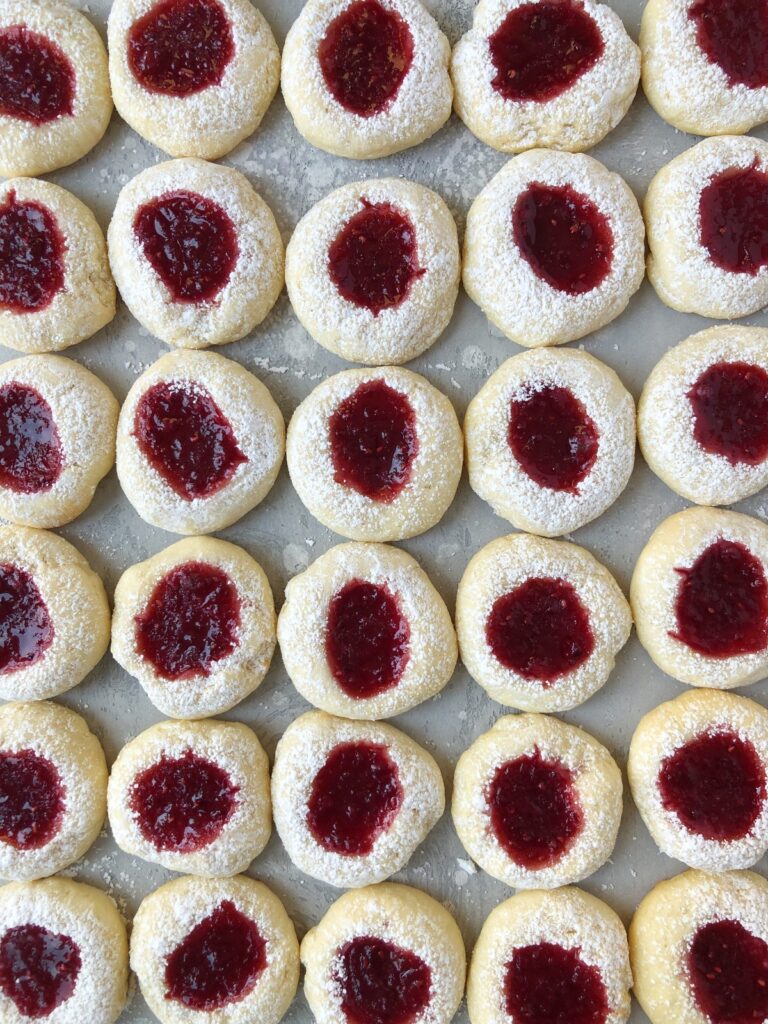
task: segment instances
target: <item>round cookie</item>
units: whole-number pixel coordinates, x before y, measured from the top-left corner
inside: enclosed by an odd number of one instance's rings
[[[151,333],[172,347],[194,349],[236,341],[251,332],[270,313],[284,282],[284,246],[272,211],[239,171],[196,159],[166,161],[144,170],[124,187],[118,198],[108,232],[110,262],[122,297],[137,320]]]
[[[314,710],[299,717],[287,729],[277,746],[272,779],[272,800],[276,829],[293,864],[306,874],[335,887],[359,887],[382,881],[403,868],[444,812],[445,800],[442,774],[430,754],[399,730],[382,723],[348,721]]]
[[[765,787],[768,768],[768,710],[750,700],[714,690],[705,689],[688,692],[646,714],[633,735],[628,762],[628,774],[634,800],[652,836],[662,851],[692,867],[715,871],[751,867],[768,851],[768,794]]]
[[[440,692],[451,678],[457,661],[457,639],[447,607],[423,570],[407,552],[386,545],[351,543],[334,547],[288,583],[277,629],[285,669],[301,695],[322,711],[352,719],[376,720],[401,714]]]
[[[640,642],[661,670],[688,685],[730,689],[756,682],[768,675],[768,526],[754,518],[734,512],[707,508],[689,508],[666,519],[653,533],[636,563],[630,590],[630,599]]]
[[[508,1024],[512,1021],[538,1022],[577,1019],[603,1024],[625,1024],[631,1010],[630,991],[632,981],[626,932],[620,918],[607,904],[578,888],[570,887],[549,891],[521,892],[496,907],[485,921],[473,953],[467,988],[467,1004],[471,1024]],[[573,1012],[583,1015],[572,1019]]]
[[[276,643],[274,603],[269,583],[260,565],[244,550],[228,542],[207,538],[191,538],[175,543],[153,557],[126,570],[116,586],[111,652],[120,665],[138,680],[155,706],[167,716],[183,719],[199,719],[225,712],[235,706],[259,686],[268,670]]]
[[[0,61],[3,67],[3,80],[0,86],[0,174],[5,177],[42,175],[77,161],[92,149],[102,138],[110,121],[112,105],[105,47],[97,30],[85,16],[61,0],[0,0]]]
[[[636,199],[623,179],[589,156],[536,149],[511,159],[482,190],[469,209],[464,242],[463,284],[468,294],[498,329],[516,344],[529,348],[561,344],[587,336],[619,317],[642,282],[645,271],[644,224]]]
[[[497,702],[526,711],[566,711],[584,702],[606,683],[615,665],[615,657],[628,640],[632,624],[631,610],[618,584],[608,570],[585,549],[569,542],[546,540],[520,533],[493,540],[471,559],[460,582],[456,601],[456,624],[462,661],[472,676]]]
[[[185,1024],[204,1017],[206,1024],[276,1024],[289,1008],[299,982],[299,949],[294,927],[278,897],[265,885],[242,875],[232,878],[178,878],[162,886],[144,899],[135,917],[131,941],[130,960],[146,1002],[161,1024]]]
[[[510,886],[521,889],[548,889],[580,881],[597,871],[609,858],[616,842],[622,811],[622,780],[619,768],[607,749],[585,731],[546,715],[524,714],[499,718],[493,728],[480,736],[460,758],[455,770],[452,811],[455,828],[467,853],[484,871]]]
[[[275,482],[284,457],[284,420],[268,389],[242,366],[214,353],[181,351],[162,356],[132,385],[121,410],[117,435],[117,473],[126,496],[144,521],[171,532],[193,535],[223,530],[249,512],[265,498]]]
[[[414,182],[389,178],[349,184],[339,188],[315,205],[298,224],[286,252],[286,281],[293,310],[309,334],[330,351],[350,361],[367,365],[400,364],[410,361],[428,349],[450,323],[458,291],[460,274],[460,257],[456,225],[446,204],[436,193]]]
[[[474,8],[472,28],[459,41],[453,51],[451,70],[455,89],[455,108],[459,117],[476,136],[493,148],[512,153],[538,147],[575,152],[588,149],[600,142],[625,116],[634,98],[640,79],[640,52],[627,33],[620,18],[607,5],[586,0],[483,0]]]
[[[109,645],[110,619],[109,603],[101,580],[76,548],[53,533],[21,527],[0,527],[0,685],[0,698],[7,700],[43,700],[65,692],[80,683],[102,658]]]
[[[454,919],[442,905],[422,891],[402,884],[386,883],[346,893],[331,906],[318,925],[308,932],[301,945],[301,958],[306,970],[304,990],[316,1024],[347,1024],[368,1019],[372,1005],[379,1009],[377,1020],[418,1020],[435,1024],[451,1024],[463,996],[466,967],[466,956],[462,936]],[[370,971],[371,960],[381,969]]]
[[[280,53],[271,30],[261,12],[248,0],[115,0],[111,8],[108,25],[110,59],[109,68],[116,109],[128,124],[143,137],[172,156],[187,156],[215,160],[227,154],[257,129],[276,92],[280,73]]]
[[[420,0],[308,0],[285,38],[281,84],[283,97],[299,132],[313,145],[337,156],[355,159],[372,159],[387,156],[421,143],[441,128],[451,115],[453,91],[449,76],[450,44]]]
[[[463,442],[461,429],[450,401],[424,378],[400,367],[386,367],[344,371],[324,381],[301,403],[290,422],[287,439],[287,461],[291,480],[303,504],[323,525],[352,540],[385,542],[417,536],[437,524],[451,505],[459,483],[463,461]]]
[[[633,471],[635,452],[635,402],[614,371],[587,353],[576,349],[540,349],[511,357],[491,377],[468,406],[464,425],[470,485],[492,508],[518,529],[549,537],[569,533],[598,517],[613,504],[625,488]]]

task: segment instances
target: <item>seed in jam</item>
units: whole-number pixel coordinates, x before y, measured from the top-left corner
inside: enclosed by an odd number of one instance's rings
[[[29,749],[18,751],[0,750],[0,843],[22,851],[37,850],[47,845],[58,833],[65,808],[65,792],[59,771],[52,762]]]
[[[706,452],[724,457],[732,464],[758,465],[768,458],[768,373],[759,366],[742,362],[714,363],[700,375],[687,394],[694,417],[694,438]]]
[[[394,100],[412,65],[414,52],[413,38],[408,24],[396,10],[384,7],[378,0],[353,0],[330,24],[318,48],[318,59],[326,85],[334,99],[349,112],[368,118],[384,111]]]
[[[744,85],[754,89],[768,87],[768,4],[763,0],[697,0],[688,8],[688,15],[696,27],[697,42],[711,63],[718,65],[725,74],[731,86]]]
[[[722,920],[707,924],[698,929],[692,941],[688,955],[688,969],[695,1002],[699,1010],[711,1024],[758,1024],[768,1018],[768,944],[735,920]]]
[[[511,1021],[522,1024],[605,1024],[610,1014],[610,1004],[600,970],[582,960],[579,949],[567,949],[557,944],[542,942],[533,945],[515,948],[505,969],[504,988],[506,1011]]]
[[[702,246],[706,249],[713,263],[724,271],[755,276],[768,264],[768,173],[753,167],[731,168],[713,176],[701,192],[699,202],[700,236]]]
[[[48,1017],[74,994],[82,965],[80,949],[69,936],[54,933],[43,927],[33,924],[24,924],[7,930],[0,940],[0,990],[15,1006],[19,1014],[30,1019],[42,1019]]]
[[[72,64],[61,48],[50,38],[30,30],[26,26],[18,24],[0,28],[0,114],[36,125],[48,124],[62,116],[73,116],[76,91],[76,76]]]
[[[334,981],[341,991],[341,1008],[345,1016],[345,1024],[412,1024],[419,1019],[430,1003],[432,987],[431,968],[415,953],[374,936],[358,936],[339,948],[335,960]]]
[[[11,673],[34,664],[42,658],[53,642],[55,631],[48,609],[32,576],[21,567],[3,562],[0,566],[0,674]]]
[[[0,386],[0,486],[22,494],[34,494],[49,491],[58,480],[62,470],[63,454],[58,430],[49,404],[35,389],[19,382],[13,381]]]
[[[65,240],[51,211],[41,203],[17,199],[16,191],[10,190],[0,206],[0,308],[19,314],[33,313],[46,309],[64,286],[65,276],[64,262]]]
[[[313,781],[307,805],[307,825],[314,838],[325,850],[344,856],[366,856],[371,852],[380,834],[390,827],[399,812],[404,797],[397,766],[385,746],[363,742],[351,742],[337,745],[329,754]]]

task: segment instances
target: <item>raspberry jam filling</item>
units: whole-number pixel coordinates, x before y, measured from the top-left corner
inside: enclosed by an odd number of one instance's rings
[[[727,842],[739,840],[748,835],[762,811],[766,796],[766,776],[764,767],[752,743],[729,731],[705,733],[684,744],[662,763],[658,778],[658,784],[663,806],[675,815],[686,829],[708,840]]]
[[[349,487],[371,500],[386,503],[394,501],[410,481],[413,463],[419,451],[415,412],[407,396],[393,389],[382,380],[372,380],[361,384],[356,390],[339,404],[329,419],[329,436],[336,483]]]
[[[746,168],[731,168],[713,176],[701,192],[699,202],[700,232],[701,245],[707,250],[713,263],[724,271],[755,276],[768,264],[768,174],[754,166]]]
[[[217,764],[188,750],[184,755],[174,758],[163,755],[159,761],[137,775],[131,787],[130,808],[144,838],[159,850],[186,853],[199,851],[215,841],[231,818],[237,806],[238,787],[234,786],[228,773]]]
[[[54,933],[39,925],[25,924],[7,930],[0,940],[0,990],[14,1004],[19,1014],[32,1019],[42,1019],[49,1016],[73,995],[82,966],[79,946],[68,936]]]
[[[4,843],[17,850],[37,850],[48,844],[58,833],[65,808],[65,790],[58,770],[53,763],[30,749],[18,751],[0,751],[0,843]]]
[[[335,594],[329,606],[325,638],[325,651],[329,667],[335,680],[346,695],[354,699],[369,699],[397,686],[410,659],[410,627],[407,619],[402,613],[397,599],[386,586],[356,579],[351,581]]]
[[[675,605],[677,628],[670,635],[694,650],[709,657],[723,658],[762,652],[768,643],[768,585],[761,562],[741,543],[720,539],[709,546],[696,560],[690,568],[677,568],[681,580]]]
[[[136,617],[136,645],[138,653],[150,662],[160,676],[170,680],[189,679],[198,676],[210,676],[217,662],[232,654],[238,644],[241,621],[241,603],[235,586],[227,573],[217,566],[201,562],[190,562],[171,569],[157,584],[143,612]]]
[[[145,392],[137,406],[134,425],[134,435],[141,451],[153,467],[180,498],[187,501],[210,497],[222,489],[232,478],[240,465],[249,462],[239,446],[231,424],[207,390],[198,383],[187,381],[158,382]]]
[[[694,998],[698,1008],[711,1024],[758,1024],[768,1018],[768,944],[748,931],[741,923],[735,920],[724,920],[710,923],[698,929],[692,941],[688,956],[688,969]]]
[[[59,434],[50,405],[35,389],[19,382],[13,381],[0,386],[0,486],[21,494],[33,494],[49,491],[58,480],[62,469],[63,453]]]
[[[262,936],[255,922],[245,915],[230,900],[223,900],[209,916],[200,921],[167,958],[164,977],[166,989],[165,999],[181,1003],[191,1010],[211,1012],[240,1001],[252,992],[268,963],[266,939]]]
[[[18,201],[15,190],[10,190],[0,206],[0,307],[17,314],[37,312],[47,308],[64,286],[65,276],[64,262],[65,240],[51,211],[42,204],[32,201]]]
[[[329,754],[313,781],[307,805],[307,826],[318,844],[328,851],[344,856],[365,856],[371,853],[378,837],[390,827],[399,812],[404,796],[397,767],[385,746],[364,742],[350,742],[337,745]]]
[[[46,124],[60,117],[73,115],[76,90],[76,74],[71,62],[62,50],[52,39],[30,30],[25,25],[13,25],[0,29],[0,115],[17,119],[36,125]]]
[[[399,13],[376,0],[354,0],[330,24],[318,48],[318,60],[327,87],[334,99],[347,111],[365,118],[381,113],[393,102],[412,65],[414,53],[413,39],[409,26]]]
[[[383,310],[400,306],[409,296],[415,280],[427,272],[419,266],[416,236],[413,224],[403,212],[386,202],[373,203],[362,197],[363,208],[350,219],[330,246],[328,258],[328,265],[330,276],[340,295],[346,300],[378,316]]]
[[[142,205],[135,214],[133,230],[144,254],[175,302],[185,304],[200,304],[213,301],[228,283],[239,256],[237,233],[231,218],[219,204],[199,194],[184,189],[162,195]]]
[[[127,57],[130,69],[137,80],[148,91],[167,96],[183,98],[221,84],[225,71],[235,55],[235,45],[229,20],[222,4],[217,0],[161,0],[133,24],[128,37]]]
[[[763,0],[698,0],[688,8],[688,15],[695,25],[698,44],[710,62],[719,66],[725,74],[731,86],[744,85],[754,89],[768,87],[768,4]]]
[[[501,846],[515,863],[527,870],[534,871],[553,866],[570,850],[583,828],[583,814],[575,788],[573,772],[559,761],[545,759],[537,748],[532,754],[523,755],[498,767],[486,791],[492,830]]]
[[[15,564],[0,564],[0,674],[7,674],[28,667],[41,659],[53,642],[55,631],[48,609],[32,576]]]
[[[768,373],[758,366],[742,362],[712,364],[701,374],[687,394],[694,417],[694,439],[706,452],[724,457],[732,464],[758,465],[768,458]]]
[[[338,950],[336,957],[337,965],[334,972],[334,981],[341,990],[341,1006],[347,1024],[413,1024],[429,1005],[431,994],[431,969],[421,958],[411,951],[400,947],[374,936],[361,936],[353,939]]]
[[[533,945],[516,948],[506,966],[504,981],[504,993],[506,1012],[513,1021],[522,1024],[605,1024],[610,1014],[610,1006],[600,970],[582,961],[579,949],[567,949],[557,944],[544,942]]]

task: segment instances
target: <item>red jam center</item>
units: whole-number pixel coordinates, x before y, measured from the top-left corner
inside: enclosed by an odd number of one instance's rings
[[[191,562],[176,567],[167,573],[156,586],[143,612],[136,617],[136,644],[139,654],[150,662],[163,678],[176,680],[210,675],[215,663],[230,655],[238,645],[241,620],[240,601],[237,590],[228,574],[216,566],[200,562]]]
[[[0,386],[0,485],[18,493],[31,494],[49,491],[59,478],[62,468],[63,456],[59,433],[49,404],[37,391],[25,384],[13,381]]]
[[[368,118],[382,112],[395,98],[413,62],[414,46],[410,28],[398,12],[385,6],[378,0],[354,0],[330,24],[318,48],[318,59],[326,85],[334,99],[349,112]]]
[[[419,266],[415,229],[409,218],[389,203],[374,204],[362,198],[363,208],[348,221],[329,248],[328,266],[331,279],[342,297],[360,307],[369,309],[375,317],[384,310],[400,306],[410,294],[414,280],[427,272]]]
[[[515,949],[506,967],[504,990],[507,1014],[517,1024],[605,1024],[610,1014],[610,1006],[599,968],[586,964],[581,958],[579,949],[568,949],[553,943],[540,943]]]
[[[527,870],[539,870],[552,866],[568,852],[583,828],[583,813],[573,785],[573,772],[560,762],[545,760],[537,749],[533,754],[523,755],[498,767],[486,793],[493,832],[501,846],[515,863]]]
[[[724,72],[731,86],[742,84],[751,88],[762,88],[768,86],[768,4],[763,0],[697,0],[689,8],[689,16],[695,24],[698,44],[711,63],[718,65]]]
[[[0,208],[0,307],[17,314],[36,312],[48,307],[56,295],[64,287],[65,275],[63,256],[66,247],[64,238],[51,211],[40,203],[29,201],[18,201],[14,190],[10,190]]]
[[[239,446],[231,425],[208,391],[199,384],[185,381],[155,383],[141,398],[136,409],[134,433],[140,449],[149,462],[178,496],[187,501],[209,497],[215,494],[229,482],[240,465],[248,461]]]
[[[714,364],[702,373],[687,394],[693,412],[695,440],[706,452],[724,457],[732,464],[758,465],[768,458],[768,373],[759,366],[741,362]]]
[[[329,420],[329,434],[335,481],[356,491],[369,499],[385,503],[393,502],[409,482],[413,464],[419,449],[415,413],[407,397],[389,386],[382,380],[373,380],[362,384],[336,408]]]
[[[722,731],[702,734],[679,748],[662,763],[658,778],[658,784],[663,806],[676,815],[685,828],[709,840],[728,842],[745,838],[762,811],[766,795],[766,776],[764,767],[753,745],[732,732]]]
[[[356,579],[351,581],[335,594],[329,605],[325,639],[325,648],[328,664],[334,679],[347,696],[357,699],[368,699],[395,687],[401,679],[410,658],[410,629],[408,621],[402,613],[397,599],[387,587]]]
[[[73,114],[76,89],[76,76],[73,66],[65,54],[55,42],[45,36],[29,30],[23,25],[13,25],[0,29],[0,114],[36,125],[41,125]]]
[[[0,841],[18,850],[37,850],[48,844],[58,833],[65,808],[65,792],[58,769],[51,761],[29,749],[18,751],[0,751]]]
[[[347,1024],[413,1024],[429,1005],[431,994],[431,968],[413,952],[373,936],[360,936],[350,941],[337,952],[338,964],[333,978],[342,991],[341,1006]]]
[[[325,850],[344,856],[366,856],[371,852],[380,834],[390,827],[400,809],[404,796],[397,767],[385,746],[362,742],[351,742],[338,745],[332,750],[314,779],[307,805],[307,826],[315,839]]]
[[[8,929],[0,940],[0,988],[22,1016],[34,1019],[40,1019],[50,1016],[56,1008],[66,1002],[74,993],[82,965],[79,947],[70,937],[52,932],[38,925],[26,924]]]
[[[206,918],[196,925],[183,941],[167,958],[165,971],[166,999],[177,1001],[192,1010],[212,1012],[242,1000],[253,990],[267,964],[267,943],[253,920],[243,914],[231,901],[225,900]]]
[[[695,1001],[700,1010],[712,1024],[758,1024],[768,1018],[768,944],[748,931],[741,923],[735,920],[725,920],[707,924],[699,929],[693,939],[688,956],[688,968]]]
[[[217,0],[161,0],[142,17],[135,22],[129,33],[127,57],[131,71],[139,83],[151,92],[173,97],[185,97],[221,83],[226,69],[235,55],[235,45],[229,20],[222,4]]]
[[[143,836],[159,850],[191,854],[204,848],[217,839],[235,811],[239,789],[234,786],[228,773],[217,764],[198,756],[189,749],[182,757],[172,758],[163,755],[159,761],[136,776],[131,789],[130,806]]]
[[[701,244],[707,251],[714,264],[725,271],[756,276],[768,263],[768,174],[753,167],[726,170],[714,176],[702,190],[699,202]]]
[[[219,204],[194,192],[179,190],[159,197],[141,206],[134,219],[134,232],[147,260],[177,303],[198,304],[213,301],[228,283],[239,256],[237,234],[231,218]]]
[[[761,562],[742,544],[721,539],[708,547],[689,568],[677,568],[681,580],[675,605],[677,628],[671,635],[694,650],[709,657],[723,658],[760,652],[768,645],[768,585]]]
[[[41,659],[53,642],[55,631],[50,615],[33,577],[19,566],[0,563],[0,673],[7,674],[29,666]]]

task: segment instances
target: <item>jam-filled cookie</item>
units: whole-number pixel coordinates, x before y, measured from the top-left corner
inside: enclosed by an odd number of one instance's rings
[[[244,550],[228,542],[207,538],[191,538],[175,543],[153,557],[126,570],[116,586],[111,652],[120,665],[140,682],[152,702],[167,716],[184,719],[205,718],[231,709],[260,685],[269,667],[276,643],[274,602],[269,583],[260,565]]]
[[[402,732],[386,724],[339,719],[317,710],[302,715],[286,730],[277,747],[272,779],[272,796],[276,828],[293,863],[306,874],[337,887],[359,887],[381,881],[403,868],[443,813],[445,803],[443,778],[432,756]]]
[[[655,663],[670,676],[690,685],[728,689],[756,682],[768,675],[768,526],[754,518],[738,513],[708,508],[690,508],[668,518],[655,530],[637,561],[631,584],[630,597],[639,639]]]
[[[121,295],[135,317],[149,332],[173,347],[193,349],[232,342],[245,336],[269,314],[282,288],[284,277],[284,248],[273,213],[238,170],[193,159],[162,162],[141,172],[120,192],[108,233],[110,261]]]
[[[524,714],[499,718],[493,728],[479,737],[459,760],[455,771],[452,814],[458,836],[471,858],[489,874],[512,887],[523,889],[550,889],[582,880],[597,871],[613,852],[622,813],[622,774],[608,750],[590,735],[549,715]]]
[[[179,878],[164,885],[144,899],[135,917],[131,941],[131,968],[136,972],[145,1001],[162,1024],[187,1024],[195,1020],[205,1020],[206,1024],[278,1024],[294,998],[299,979],[299,949],[294,927],[278,897],[265,885],[242,875],[232,878]]]
[[[204,876],[228,876],[244,871],[265,847],[271,832],[271,811],[268,758],[252,730],[240,723],[217,721],[181,722],[159,722],[125,745],[114,764],[109,780],[109,819],[117,845],[126,852],[175,871]]]
[[[620,18],[606,5],[588,0],[483,0],[475,6],[472,29],[455,45],[452,62],[456,112],[469,129],[485,143],[508,153],[540,147],[572,151],[586,150],[597,144],[623,119],[634,98],[640,78],[640,52],[627,33]]]
[[[85,16],[61,0],[0,0],[0,174],[7,177],[42,175],[79,160],[100,141],[108,126],[112,111],[112,104],[105,47],[98,32]]]
[[[623,179],[589,156],[536,149],[511,159],[482,190],[470,208],[465,232],[463,280],[466,291],[496,327],[515,343],[529,348],[566,343],[594,332],[620,315],[642,282],[645,271],[644,224],[636,199]]]
[[[547,712],[568,710],[584,702],[605,684],[615,665],[615,657],[629,638],[632,622],[631,610],[618,584],[608,570],[585,549],[569,542],[547,540],[520,533],[493,540],[472,558],[458,587],[456,610],[456,623],[462,660],[472,676],[497,702],[523,710]]]
[[[304,327],[321,345],[348,360],[369,365],[402,364],[421,354],[442,334],[452,316],[459,286],[460,258],[456,225],[446,204],[435,192],[410,181],[390,178],[344,185],[316,204],[298,224],[286,253],[286,280],[293,309]]]
[[[751,137],[723,137],[706,139],[679,155],[657,173],[646,194],[645,211],[649,245],[648,276],[660,299],[673,309],[719,319],[728,319],[753,314],[768,304],[768,143]]]
[[[285,601],[278,620],[278,637],[285,668],[300,694],[321,710],[350,719],[376,720],[401,714],[438,693],[451,678],[457,661],[456,635],[445,603],[415,559],[401,549],[377,544],[350,543],[334,547],[287,584]]]
[[[600,516],[621,495],[633,471],[635,451],[635,402],[613,370],[586,353],[575,349],[541,349],[520,354],[508,360],[492,376],[469,405],[464,424],[470,485],[501,516],[520,529],[547,537],[567,534]]]
[[[629,1018],[632,979],[626,930],[617,914],[605,903],[576,887],[546,891],[521,892],[496,907],[487,918],[474,949],[468,980],[467,1001],[471,1024],[565,1024],[572,1021],[581,1024],[624,1024]]]
[[[348,538],[360,541],[391,541],[416,536],[436,525],[450,506],[457,490],[463,462],[463,437],[452,403],[423,377],[400,367],[384,367],[376,369],[343,371],[320,384],[297,409],[288,427],[287,460],[292,483],[305,506],[323,525]]]
[[[21,527],[0,527],[0,697],[6,700],[43,700],[60,694],[77,685],[99,662],[109,646],[110,616],[109,603],[101,580],[76,548],[53,533]]]
[[[657,845],[666,853],[692,867],[719,870],[752,867],[768,849],[768,793],[765,782],[768,769],[768,710],[752,701],[719,691],[705,689],[690,691],[648,713],[638,725],[629,750],[628,774],[634,800]]]
[[[317,1024],[356,1024],[370,1021],[451,1024],[463,996],[466,967],[466,956],[462,936],[455,921],[442,904],[420,890],[402,884],[384,883],[343,894],[330,908],[317,926],[308,932],[301,945],[301,958],[306,970],[304,992]]]
[[[111,83],[117,110],[134,130],[171,156],[191,156],[214,160],[225,155],[257,129],[278,88],[280,71],[280,54],[271,29],[260,11],[248,0],[114,0],[108,23]]]
[[[221,530],[237,521],[265,498],[275,482],[284,457],[285,427],[281,413],[267,388],[242,366],[214,353],[181,351],[162,356],[133,384],[120,413],[117,436],[117,470],[122,488],[139,515],[152,525],[178,534],[203,534]]]

